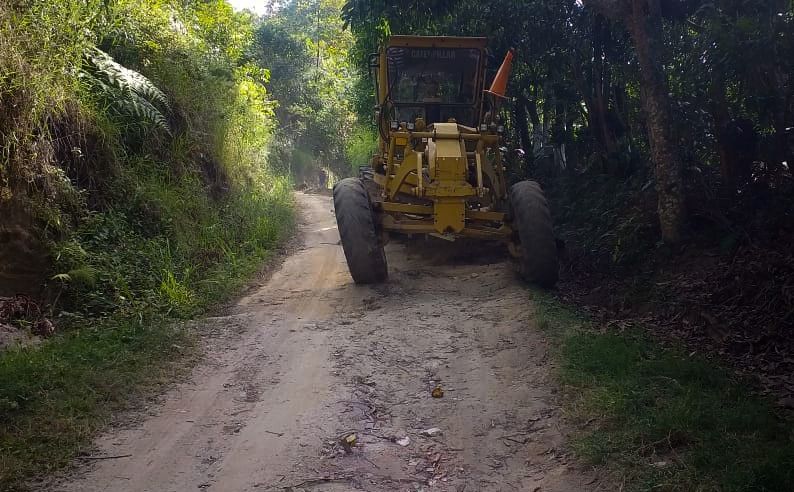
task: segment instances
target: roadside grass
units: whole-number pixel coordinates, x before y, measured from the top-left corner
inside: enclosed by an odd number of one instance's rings
[[[188,366],[185,362],[189,356],[198,352],[195,335],[161,318],[140,322],[112,320],[89,328],[77,329],[37,347],[14,350],[4,354],[0,359],[0,436],[0,490],[29,490],[28,479],[49,473],[66,465],[73,457],[82,453],[98,431],[109,422],[113,413],[131,406],[138,399],[153,394],[165,384],[184,374]]]
[[[99,272],[97,281],[73,297],[72,305],[81,302],[97,309],[94,313],[69,312],[70,319],[62,321],[63,333],[38,345],[6,351],[0,357],[0,490],[30,490],[29,480],[55,471],[86,450],[96,433],[107,424],[116,412],[133,407],[143,398],[157,394],[165,384],[187,372],[192,357],[198,356],[197,333],[179,325],[175,319],[194,317],[211,309],[236,293],[272,253],[280,240],[288,235],[293,223],[289,203],[282,201],[267,204],[266,224],[254,217],[243,228],[251,241],[210,249],[216,256],[202,268],[187,269],[189,261],[195,261],[207,236],[198,230],[191,249],[185,242],[172,260],[179,266],[176,276],[172,270],[159,271],[167,242],[162,238],[145,239],[124,234],[117,250],[112,239],[104,236],[94,249],[88,241],[82,242],[92,254],[92,268]],[[212,229],[223,228],[224,220],[218,220]],[[99,308],[113,310],[104,318]]]
[[[36,489],[30,481],[64,467],[76,456],[88,451],[92,439],[119,411],[135,407],[185,373],[199,354],[198,333],[177,322],[209,311],[238,292],[293,228],[292,205],[287,181],[260,193],[238,193],[221,205],[204,200],[192,186],[171,188],[170,193],[180,195],[170,202],[159,195],[146,201],[164,210],[153,228],[161,233],[147,235],[137,222],[144,216],[134,210],[117,210],[97,215],[60,250],[65,269],[70,269],[72,281],[64,285],[61,300],[70,310],[58,315],[60,334],[37,345],[0,352],[0,490],[21,491]],[[175,202],[192,203],[189,210],[180,209]],[[82,281],[74,272],[87,271]]]
[[[603,330],[573,310],[561,305],[546,294],[534,292],[538,323],[557,343],[558,375],[564,387],[566,414],[576,429],[572,445],[578,456],[592,464],[605,467],[623,490],[652,491],[790,491],[794,482],[794,421],[777,410],[769,401],[753,394],[746,383],[737,380],[726,370],[698,356],[688,356],[683,350],[664,348],[639,331],[614,332]]]

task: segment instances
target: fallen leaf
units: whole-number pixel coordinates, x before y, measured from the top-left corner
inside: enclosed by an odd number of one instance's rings
[[[344,436],[340,441],[342,446],[347,453],[352,452],[352,448],[356,446],[357,442],[357,436],[355,433],[351,433]]]

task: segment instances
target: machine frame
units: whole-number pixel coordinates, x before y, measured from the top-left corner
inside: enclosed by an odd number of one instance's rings
[[[373,157],[373,179],[381,191],[374,196],[373,208],[379,215],[379,223],[383,231],[488,239],[509,242],[513,232],[507,224],[507,192],[500,149],[502,128],[485,112],[486,98],[485,84],[487,38],[392,36],[373,60],[378,60],[370,65],[377,73],[377,117],[380,134],[379,153]],[[477,126],[473,127],[453,122],[435,122],[421,129],[423,121],[393,121],[387,116],[390,90],[388,50],[395,47],[417,50],[477,49],[480,53],[475,82],[475,98],[470,105],[477,111]]]
[[[334,186],[334,204],[341,241],[351,275],[357,284],[384,282],[389,276],[384,246],[392,233],[439,236],[444,239],[470,238],[503,242],[516,260],[520,277],[543,287],[552,287],[558,279],[558,260],[551,216],[542,188],[536,181],[526,180],[507,187],[502,156],[504,130],[497,117],[505,92],[513,55],[512,49],[507,55],[490,87],[486,89],[487,38],[392,36],[378,53],[371,55],[369,64],[376,82],[376,119],[380,136],[377,153],[372,157],[371,166],[360,170],[360,178],[344,178]]]

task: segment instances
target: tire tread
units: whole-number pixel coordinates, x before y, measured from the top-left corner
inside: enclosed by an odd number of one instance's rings
[[[363,183],[360,178],[346,178],[337,183],[333,190],[333,197],[337,223],[341,241],[350,273],[357,284],[370,284],[384,282],[388,277],[388,269],[382,243],[376,227],[376,223],[369,196]]]
[[[551,288],[556,284],[559,274],[559,266],[556,243],[553,230],[553,223],[546,198],[539,184],[534,181],[524,181],[514,184],[510,191],[510,199],[513,218],[513,226],[517,231],[522,253],[519,259],[519,273],[524,280],[538,285],[545,288]]]

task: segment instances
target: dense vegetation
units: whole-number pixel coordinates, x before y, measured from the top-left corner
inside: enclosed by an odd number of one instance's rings
[[[270,70],[269,90],[279,103],[275,110],[278,122],[271,162],[289,172],[300,185],[319,186],[318,172],[343,177],[359,166],[367,165],[375,148],[374,135],[368,124],[369,115],[359,123],[352,105],[358,77],[350,50],[353,44],[351,32],[344,30],[340,12],[344,0],[288,1],[273,15],[262,20],[255,34],[256,59]]]
[[[10,235],[12,248],[4,248],[5,267],[41,263],[41,272],[29,279],[34,285],[48,277],[48,296],[66,311],[61,315],[106,316],[120,311],[137,314],[147,307],[187,315],[217,299],[235,278],[272,247],[289,220],[288,180],[271,171],[265,159],[274,124],[273,106],[265,88],[268,72],[245,57],[253,41],[254,21],[248,14],[234,13],[226,2],[182,3],[153,1],[65,2],[7,2],[0,8],[3,48],[0,55],[3,113],[0,119],[4,160],[0,172],[5,235]],[[3,291],[19,288],[12,270]]]

